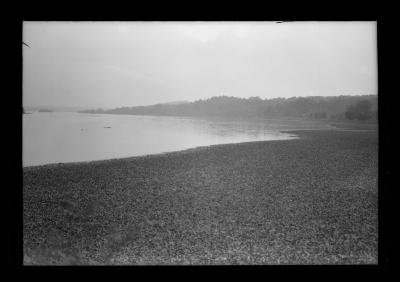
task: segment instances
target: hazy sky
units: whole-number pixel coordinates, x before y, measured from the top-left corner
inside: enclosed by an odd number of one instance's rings
[[[23,106],[51,105],[56,106],[112,107],[144,105],[182,100],[191,101],[222,95],[241,97],[257,96],[264,98],[302,96],[311,96],[377,94],[376,22],[291,22],[278,24],[273,22],[24,22],[23,39],[30,47],[23,46]]]

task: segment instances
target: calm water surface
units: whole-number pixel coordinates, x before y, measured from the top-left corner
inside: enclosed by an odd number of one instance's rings
[[[257,122],[221,121],[188,118],[172,117],[120,115],[109,115],[70,113],[65,112],[37,113],[25,114],[23,118],[23,166],[29,166],[53,163],[97,160],[135,156],[168,152],[209,145],[264,140],[277,140],[295,138],[293,134],[282,133],[278,130],[317,127],[321,124],[302,124],[290,122]]]

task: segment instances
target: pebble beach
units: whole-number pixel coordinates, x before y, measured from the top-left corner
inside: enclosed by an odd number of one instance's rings
[[[203,265],[244,264],[248,265],[301,264],[378,264],[378,131],[327,130],[291,131],[298,139],[217,145],[164,154],[100,161],[47,165],[23,168],[23,244],[25,265]]]

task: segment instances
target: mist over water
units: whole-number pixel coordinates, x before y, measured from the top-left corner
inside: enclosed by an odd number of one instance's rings
[[[174,117],[119,115],[100,115],[62,112],[38,113],[23,115],[23,167],[53,163],[57,163],[86,161],[137,156],[182,150],[199,146],[265,140],[277,140],[295,138],[293,134],[283,133],[279,131],[296,128],[322,128],[321,124],[300,123],[276,121],[266,122],[252,122],[221,120],[214,120]]]

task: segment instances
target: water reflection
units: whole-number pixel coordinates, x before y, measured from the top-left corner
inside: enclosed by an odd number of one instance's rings
[[[167,117],[145,116],[84,114],[72,113],[35,113],[23,116],[23,166],[30,166],[50,163],[86,161],[135,156],[181,150],[200,146],[261,140],[272,140],[292,138],[290,134],[282,133],[278,129],[302,128],[300,124],[272,122],[253,122],[207,119],[198,119],[179,117]]]

